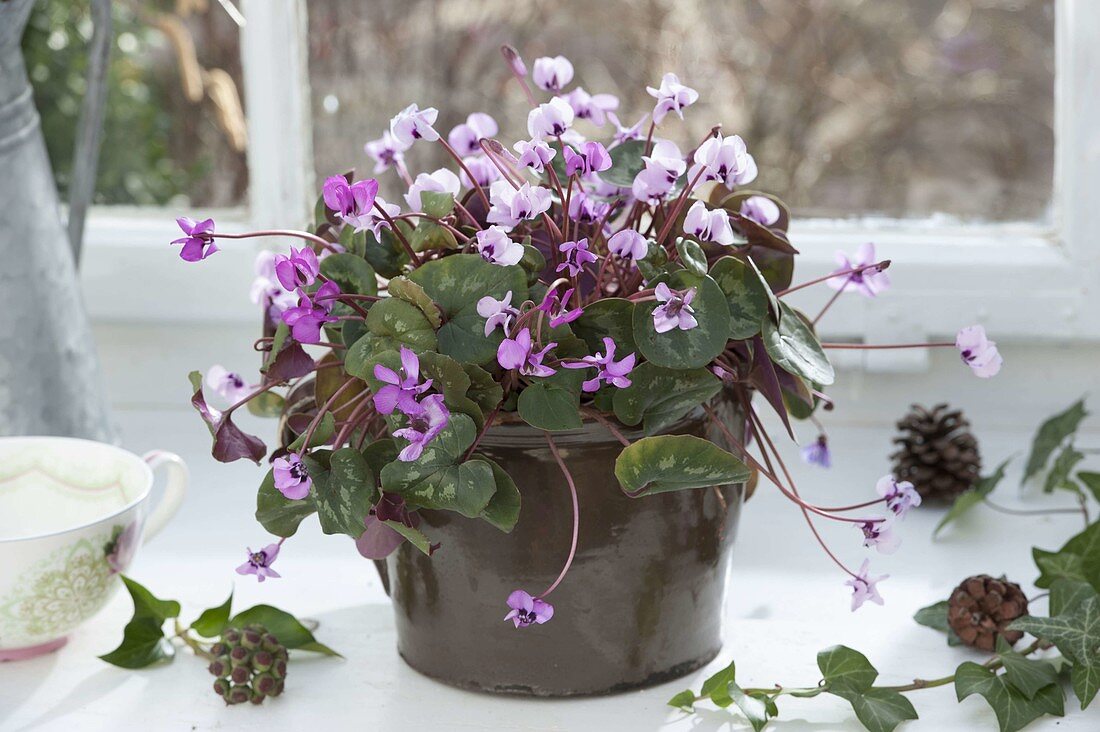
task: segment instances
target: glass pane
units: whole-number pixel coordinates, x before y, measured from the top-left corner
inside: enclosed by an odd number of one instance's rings
[[[246,132],[238,94],[241,84],[239,29],[215,1],[183,0],[173,3],[113,3],[114,35],[105,126],[98,171],[95,203],[211,207],[241,204],[247,185]],[[52,164],[63,198],[71,170],[75,130],[86,83],[87,46],[92,30],[87,0],[39,0],[22,43]],[[161,13],[157,6],[173,9]]]
[[[358,0],[312,0],[308,4],[315,149],[318,175],[368,166],[361,145],[380,134],[392,114],[411,102],[438,107],[444,132],[473,111],[488,111],[502,124],[501,136],[510,142],[524,135],[527,103],[506,72],[497,47],[511,42],[530,63],[536,56],[564,54],[575,63],[578,83],[591,93],[608,92],[620,95],[622,119],[630,124],[653,106],[644,89],[670,70],[701,93],[701,101],[686,112],[686,123],[666,124],[661,133],[691,147],[717,122],[746,140],[762,172],[754,186],[780,194],[803,216],[857,216],[926,217],[938,213],[969,220],[1032,220],[1044,217],[1051,197],[1053,158],[1054,1],[1048,0],[680,0],[669,2],[562,0],[552,3],[494,0],[437,3],[426,0],[375,0],[368,14]],[[416,169],[443,162],[429,146],[418,146],[410,162]]]

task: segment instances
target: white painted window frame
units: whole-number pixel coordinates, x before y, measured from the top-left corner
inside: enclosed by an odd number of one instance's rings
[[[1056,152],[1052,215],[1050,224],[960,225],[928,220],[803,220],[792,227],[792,241],[799,247],[798,278],[803,280],[829,272],[837,249],[852,250],[863,241],[875,241],[881,254],[895,261],[890,273],[895,285],[886,296],[870,301],[853,294],[842,297],[822,325],[826,337],[886,341],[950,337],[959,326],[981,321],[1000,342],[1100,340],[1100,110],[1100,3],[1095,0],[1056,0]],[[217,220],[222,228],[297,226],[306,219],[315,196],[307,60],[305,0],[244,0],[247,22],[242,41],[245,95],[249,118],[250,201],[248,211],[223,212]],[[130,211],[94,208],[90,219],[84,277],[88,305],[94,317],[105,320],[244,320],[258,317],[246,295],[256,246],[228,242],[222,253],[198,265],[183,265],[166,246],[174,234],[173,212],[144,209]],[[861,365],[878,370],[922,369],[928,355],[920,349],[890,354],[878,353]],[[818,307],[828,293],[820,291],[793,296],[808,310]],[[218,299],[195,300],[196,292],[224,292]],[[121,271],[143,273],[142,278],[115,279]]]

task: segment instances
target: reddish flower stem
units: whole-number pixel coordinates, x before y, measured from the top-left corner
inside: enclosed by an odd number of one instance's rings
[[[352,379],[347,381],[339,387],[318,411],[307,427],[304,434],[303,443],[300,454],[304,454],[310,447],[309,443],[312,436],[322,419],[324,414],[329,411],[338,397],[342,395],[344,391],[355,383],[357,379]]]
[[[545,598],[559,585],[569,569],[574,559],[579,535],[579,506],[577,492],[573,477],[562,459],[557,447],[549,432],[544,432],[550,450],[565,478],[571,494],[573,513],[573,520],[571,545],[568,557],[559,575],[549,587],[537,597]]]
[[[398,226],[396,221],[385,210],[376,200],[374,203],[374,207],[379,213],[389,224],[391,230],[397,237],[413,263],[417,266],[421,265],[422,261],[413,249],[411,245]]]
[[[301,231],[291,230],[273,229],[275,230],[263,230],[238,234],[218,233],[213,233],[209,235],[213,238],[236,239],[243,239],[274,236],[284,236],[302,239],[320,245],[331,252],[338,253],[342,250],[337,248],[330,242],[316,235]]]
[[[952,342],[933,342],[930,343],[888,344],[864,344],[842,343],[821,343],[822,348],[842,350],[872,350],[895,349],[920,348],[929,348],[942,347],[953,348],[957,345]]]
[[[461,169],[468,176],[469,181],[476,191],[481,199],[487,210],[490,208],[489,200],[483,189],[477,182],[475,178],[462,159],[448,142],[441,136],[438,141],[455,161]],[[472,222],[479,228],[477,221],[471,217]],[[466,212],[468,216],[470,212]]]
[[[845,270],[837,271],[829,274],[786,289],[775,294],[778,298],[816,284],[847,275],[849,277],[845,284],[851,279],[851,275],[861,274],[863,272],[870,269],[886,270],[891,265],[891,260],[883,260],[879,262],[863,265]]]

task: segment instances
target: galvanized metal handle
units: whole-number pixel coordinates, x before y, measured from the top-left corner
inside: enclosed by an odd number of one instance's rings
[[[93,32],[89,47],[89,60],[86,90],[76,132],[72,173],[69,194],[68,234],[75,262],[79,267],[86,216],[94,194],[102,130],[106,104],[108,74],[112,36],[111,0],[92,0],[91,5]]]

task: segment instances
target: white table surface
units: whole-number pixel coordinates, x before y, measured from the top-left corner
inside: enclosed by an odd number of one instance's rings
[[[172,526],[143,550],[129,573],[159,596],[180,599],[188,621],[204,607],[219,604],[235,586],[238,609],[263,601],[321,622],[317,637],[345,654],[346,660],[297,655],[292,661],[285,696],[258,706],[225,707],[213,694],[203,663],[181,650],[172,664],[138,672],[111,667],[95,657],[116,647],[131,610],[122,592],[59,652],[29,661],[0,665],[0,730],[345,730],[741,730],[749,727],[727,712],[705,708],[693,717],[664,706],[668,698],[736,658],[741,685],[808,685],[817,681],[816,651],[838,643],[864,651],[888,684],[947,674],[973,653],[947,647],[940,635],[911,621],[914,610],[946,597],[959,580],[971,573],[1006,574],[1034,594],[1030,545],[1055,548],[1081,527],[1077,516],[1007,518],[983,510],[935,543],[929,537],[942,509],[915,511],[903,525],[905,540],[897,555],[872,558],[874,571],[892,575],[880,588],[887,603],[850,613],[844,579],[815,548],[797,512],[765,484],[744,510],[729,586],[725,622],[726,646],[715,663],[687,678],[651,689],[608,698],[554,701],[494,697],[455,690],[417,675],[397,657],[391,610],[371,564],[359,558],[349,540],[322,536],[312,521],[285,546],[277,567],[285,578],[259,584],[232,571],[244,558],[244,546],[264,544],[264,532],[250,520],[259,470],[249,465],[220,466],[211,459],[205,430],[193,412],[134,406],[120,414],[124,445],[137,453],[157,446],[176,450],[192,467],[192,491]],[[795,477],[809,499],[833,505],[865,499],[887,467],[890,431],[847,426],[832,435],[836,467],[829,472],[797,464]],[[900,729],[996,730],[993,713],[978,696],[956,704],[952,686],[910,694],[922,719]],[[825,696],[810,700],[782,698],[776,730],[861,730],[846,704]],[[1081,713],[1071,693],[1066,698],[1067,717],[1040,721],[1030,729],[1100,730],[1100,703]],[[1019,430],[985,430],[983,444],[988,463],[1023,448],[1029,435]],[[840,556],[857,565],[865,553],[853,528],[838,526],[823,529]],[[1038,503],[1008,487],[1003,494],[1004,503]]]

